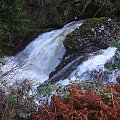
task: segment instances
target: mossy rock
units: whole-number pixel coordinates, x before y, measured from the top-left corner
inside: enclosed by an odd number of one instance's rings
[[[81,35],[83,35],[90,31],[90,29],[94,27],[99,25],[106,24],[108,21],[107,22],[108,18],[104,17],[100,17],[102,18],[92,18],[85,20],[85,21],[82,26],[81,25],[79,32],[80,30]]]
[[[102,17],[100,18],[94,18],[88,19],[84,21],[83,25],[78,28],[70,34],[68,35],[67,36],[64,42],[64,44],[68,52],[68,54],[81,54],[94,52],[101,49],[106,49],[110,44],[112,40],[114,35],[116,34],[119,29],[117,25],[109,18]]]

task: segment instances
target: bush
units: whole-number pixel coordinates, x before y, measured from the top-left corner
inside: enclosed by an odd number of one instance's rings
[[[10,55],[14,49],[14,52],[17,46],[14,45],[17,43],[21,43],[19,42],[23,39],[20,39],[20,37],[24,36],[24,34],[26,30],[26,25],[28,21],[27,21],[25,12],[23,8],[24,2],[24,0],[10,0],[12,1],[6,0],[1,0],[0,3],[1,7],[0,8],[0,52],[5,53],[3,54]],[[19,37],[19,40],[18,38]]]

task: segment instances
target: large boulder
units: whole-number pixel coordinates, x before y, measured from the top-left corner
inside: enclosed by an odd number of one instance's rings
[[[81,54],[94,52],[101,49],[105,49],[109,46],[111,42],[116,36],[116,34],[119,29],[118,25],[112,20],[109,18],[102,17],[100,18],[93,18],[85,20],[83,24],[80,28],[78,28],[66,37],[65,41],[64,42],[64,46],[66,47],[68,55],[69,54],[77,54],[75,53]]]

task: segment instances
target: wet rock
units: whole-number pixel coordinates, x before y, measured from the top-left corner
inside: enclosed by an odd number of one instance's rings
[[[79,28],[78,28],[70,34],[69,34],[64,42],[64,44],[68,52],[68,54],[75,53],[75,54],[77,53],[81,54],[94,52],[101,49],[106,49],[110,44],[113,39],[113,38],[118,30],[119,30],[118,26],[109,18],[107,18],[101,17],[103,18],[99,18],[87,19],[83,25]]]
[[[88,58],[88,56],[86,55],[82,55],[84,56],[78,56],[75,58],[74,59],[74,60],[70,62],[71,61],[67,62],[65,61],[64,60],[60,63],[62,63],[63,61],[64,65],[60,64],[58,67],[58,70],[57,70],[50,75],[50,79],[45,82],[45,84],[50,83],[55,83],[59,81],[59,80],[63,80],[67,78],[68,78],[68,77],[80,64]],[[65,64],[64,62],[65,62],[67,63]],[[62,69],[59,68],[60,66],[61,68]]]

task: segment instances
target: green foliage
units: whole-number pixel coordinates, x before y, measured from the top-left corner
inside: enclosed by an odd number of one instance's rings
[[[118,41],[114,39],[114,41],[113,39],[111,44],[112,46],[117,48],[117,50],[114,63],[112,66],[112,68],[116,69],[120,69],[120,41],[118,39]],[[117,36],[120,37],[120,32],[119,33],[118,31]]]
[[[114,64],[111,66],[115,69],[120,69],[120,55],[118,53],[117,56],[116,56]]]
[[[86,80],[88,81],[84,81],[79,84],[82,86],[80,90],[81,93],[85,93],[86,88],[88,90],[93,90],[95,92],[97,92],[95,93],[99,96],[102,96],[104,99],[105,104],[110,105],[112,104],[110,100],[109,100],[112,96],[113,95],[110,90],[107,84],[105,84],[98,80]]]
[[[26,25],[28,21],[27,21],[24,9],[23,10],[24,0],[14,0],[10,1],[6,0],[1,0],[0,3],[1,7],[0,8],[0,51],[4,53],[5,54],[11,54],[12,49],[16,48],[15,47],[15,43],[20,41],[17,41],[17,37],[23,36],[23,35],[26,30]]]
[[[47,95],[47,97],[51,96],[53,92],[60,93],[61,92],[63,87],[60,85],[56,85],[49,83],[47,85],[43,85],[41,84],[38,88],[38,94],[41,96],[46,97]]]
[[[0,89],[0,102],[1,100],[0,105],[0,120],[24,120],[28,120],[29,114],[32,110],[37,109],[35,103],[34,104],[34,99],[35,95],[29,95],[29,93],[27,91],[23,91],[26,92],[22,94],[21,93],[19,89],[19,88],[10,87],[5,81],[1,82],[0,81],[0,85],[2,86]],[[22,89],[24,89],[23,87]],[[27,92],[27,95],[26,93]]]
[[[88,19],[87,22],[86,22],[83,24],[81,29],[83,29],[83,33],[84,33],[91,29],[93,26],[101,24],[105,24],[107,20],[107,18],[103,17],[99,17],[101,18],[96,18]]]
[[[111,43],[112,46],[117,48],[118,51],[120,51],[120,42],[114,39],[113,39]]]
[[[70,85],[66,86],[64,86],[60,84],[55,84],[49,83],[45,85],[43,85],[41,84],[38,88],[37,90],[38,94],[38,96],[45,97],[46,97],[46,99],[54,94],[58,95],[62,96],[61,95],[65,97],[65,98],[69,97]]]

